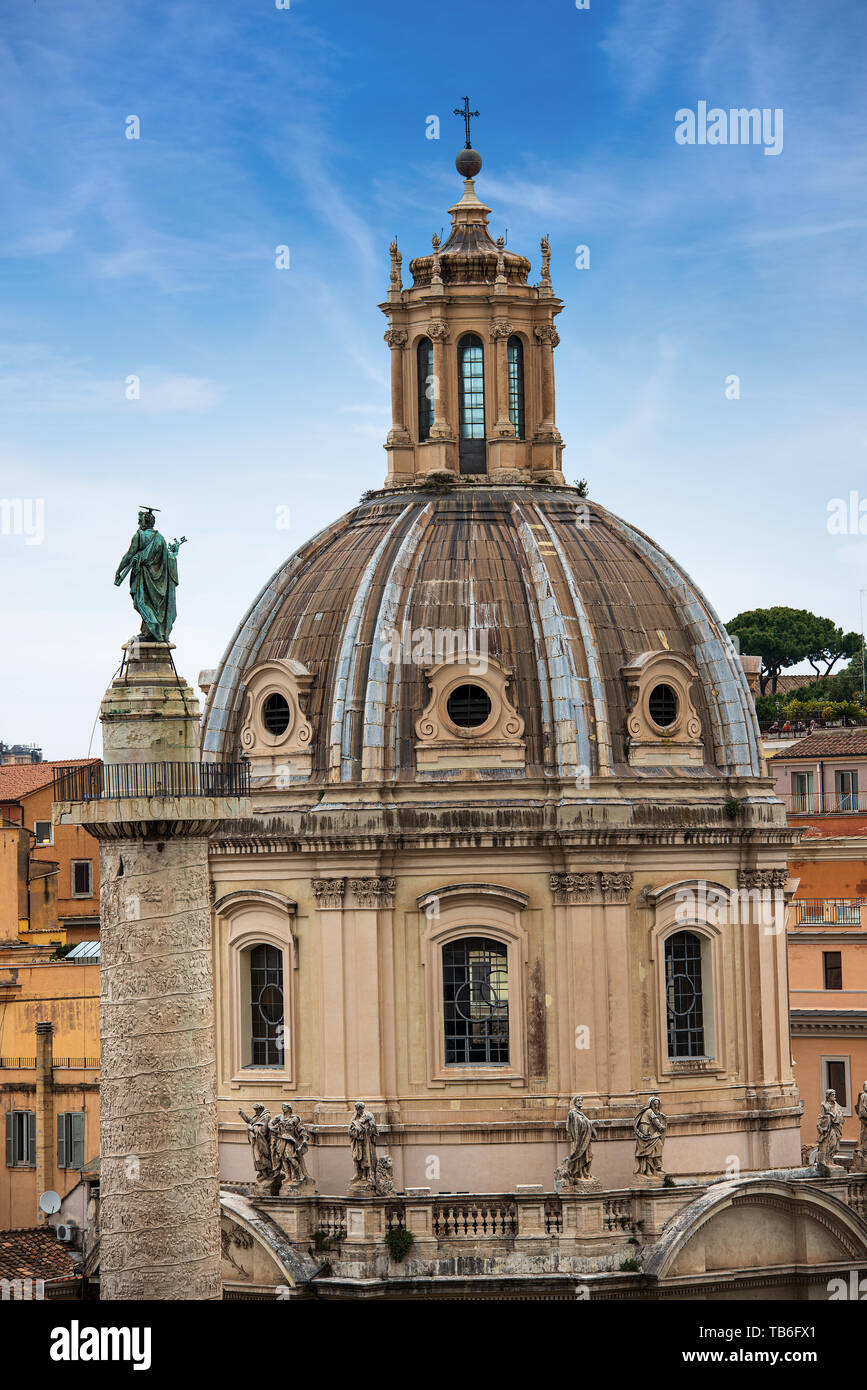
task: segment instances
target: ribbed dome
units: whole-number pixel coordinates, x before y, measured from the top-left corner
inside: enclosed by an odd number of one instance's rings
[[[413,782],[415,725],[429,698],[425,671],[408,660],[398,664],[382,660],[382,648],[393,629],[487,630],[488,654],[514,672],[510,695],[525,723],[526,777],[573,778],[576,761],[597,775],[636,778],[652,773],[628,764],[624,729],[630,701],[622,668],[645,651],[664,649],[688,658],[699,672],[692,697],[702,725],[707,764],[682,776],[759,776],[761,768],[754,713],[746,681],[716,614],[685,573],[645,535],[570,489],[466,485],[444,495],[420,489],[375,495],[313,538],[281,567],[248,610],[228,648],[208,697],[202,745],[206,758],[238,756],[244,672],[269,658],[298,661],[313,675],[306,711],[313,729],[313,782]]]

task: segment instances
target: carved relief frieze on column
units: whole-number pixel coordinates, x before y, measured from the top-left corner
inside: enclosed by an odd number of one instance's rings
[[[633,884],[633,874],[620,872],[608,873],[602,872],[600,876],[600,887],[604,900],[616,902],[625,902],[631,892]]]
[[[346,879],[342,878],[318,879],[311,880],[311,884],[316,900],[317,910],[343,908],[346,886]]]
[[[572,905],[587,902],[597,890],[597,875],[593,873],[564,874],[552,873],[550,877],[550,885],[555,905]]]
[[[349,880],[349,886],[356,900],[356,906],[363,908],[390,908],[394,906],[394,897],[396,885],[396,879],[388,877],[368,877]]]
[[[430,439],[452,439],[452,432],[448,419],[448,406],[446,388],[445,345],[449,336],[449,325],[442,321],[435,321],[427,324],[426,333],[433,345],[433,372],[435,380],[434,409],[434,419],[430,432]]]
[[[409,443],[409,435],[406,424],[405,396],[404,391],[404,350],[408,337],[406,329],[388,328],[383,338],[391,350],[391,383],[393,423],[388,435],[388,443]]]
[[[505,319],[497,319],[491,325],[490,336],[495,345],[495,358],[497,413],[498,417],[493,429],[493,435],[498,438],[516,438],[515,427],[509,417],[508,409],[509,399],[508,368],[508,340],[514,332],[514,325]]]

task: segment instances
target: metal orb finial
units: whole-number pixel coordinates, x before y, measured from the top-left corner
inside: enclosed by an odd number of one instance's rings
[[[471,148],[465,148],[460,151],[455,161],[458,172],[465,178],[474,178],[482,168],[482,159],[478,152]]]

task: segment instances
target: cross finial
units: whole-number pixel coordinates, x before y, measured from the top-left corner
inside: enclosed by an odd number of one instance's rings
[[[469,99],[466,95],[463,100],[464,104],[462,108],[454,108],[454,114],[463,117],[465,123],[466,141],[465,148],[469,149],[472,148],[470,129],[470,122],[472,118],[478,117],[481,113],[477,110],[473,111],[469,111]]]

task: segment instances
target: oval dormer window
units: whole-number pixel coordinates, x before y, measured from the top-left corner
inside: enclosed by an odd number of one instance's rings
[[[449,696],[446,703],[447,713],[453,724],[463,728],[476,728],[484,724],[490,716],[492,705],[488,693],[480,686],[472,684],[464,684],[455,688]]]
[[[291,719],[291,711],[288,701],[280,693],[273,693],[265,700],[262,710],[262,721],[267,731],[274,735],[279,735],[284,733],[288,727]]]
[[[648,709],[651,718],[657,726],[664,728],[668,727],[676,721],[678,710],[678,701],[677,694],[669,684],[658,684],[650,693],[648,701]]]

